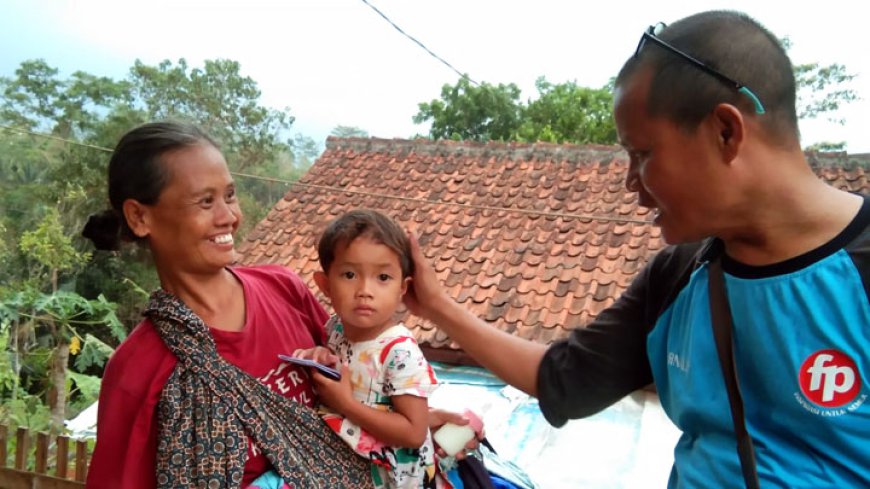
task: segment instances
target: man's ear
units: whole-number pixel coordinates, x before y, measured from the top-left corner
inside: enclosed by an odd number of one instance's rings
[[[122,207],[123,213],[127,223],[134,235],[140,238],[144,238],[150,234],[150,220],[148,207],[133,199],[128,199],[123,202]]]
[[[329,282],[327,275],[321,271],[315,272],[313,277],[316,284],[318,288],[326,297],[331,299],[330,293]]]
[[[712,113],[712,123],[717,136],[718,147],[725,161],[730,162],[737,156],[745,140],[746,134],[746,121],[743,115],[738,108],[731,104],[721,103],[716,106]]]

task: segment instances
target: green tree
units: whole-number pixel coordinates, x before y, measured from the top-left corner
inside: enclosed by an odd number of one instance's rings
[[[275,110],[260,105],[259,100],[261,93],[254,79],[241,75],[239,62],[229,60],[206,60],[203,68],[189,69],[183,57],[175,65],[167,59],[156,66],[149,66],[137,60],[131,71],[131,81],[138,99],[144,104],[150,117],[155,119],[180,118],[191,120],[202,126],[222,143],[231,169],[242,171],[266,163],[274,154],[289,150],[287,133],[294,120],[288,109]]]
[[[541,77],[536,82],[538,96],[524,104],[519,102],[520,93],[514,84],[494,86],[485,83],[475,87],[466,79],[461,79],[454,85],[444,84],[440,99],[418,104],[418,111],[412,120],[418,124],[431,121],[429,137],[435,139],[448,139],[522,141],[541,141],[583,144],[616,144],[616,132],[611,113],[612,103],[613,81],[599,89],[580,87],[574,82],[554,84]],[[842,124],[846,121],[835,115],[842,106],[858,99],[858,95],[850,84],[855,77],[843,65],[811,63],[794,66],[798,94],[798,116],[803,119],[825,116],[831,121]],[[823,142],[814,147],[829,149],[842,149],[846,143]],[[787,49],[791,43],[786,39],[782,41]]]
[[[848,73],[844,65],[834,64],[824,66],[817,63],[799,64],[794,67],[798,92],[797,108],[799,119],[812,119],[824,116],[828,121],[841,125],[845,125],[845,119],[837,114],[838,110],[844,105],[859,99],[856,91],[848,86],[856,75]],[[834,142],[828,141],[821,141],[808,146],[806,150],[829,151],[843,151],[846,147],[845,141]]]
[[[842,125],[846,122],[842,117],[836,116],[836,112],[845,104],[858,100],[856,91],[848,87],[848,83],[852,81],[856,75],[848,74],[844,65],[836,64],[822,66],[818,63],[798,65],[794,67],[798,92],[798,118],[816,118],[823,114],[832,122]]]
[[[523,112],[522,122],[518,131],[518,139],[532,142],[537,141],[584,144],[594,143],[603,144],[613,144],[617,142],[615,125],[611,113],[613,99],[611,90],[607,88],[595,89],[580,87],[574,82],[555,84],[548,82],[543,76],[535,82],[539,97],[529,101]]]
[[[43,60],[29,60],[23,62],[15,72],[15,78],[0,78],[0,82],[3,86],[3,102],[0,116],[6,122],[22,128],[34,130],[51,130],[51,125],[59,116],[58,100],[61,82],[57,78],[58,70],[50,66]]]
[[[285,179],[296,179],[319,153],[318,145],[301,134],[290,140],[289,130],[294,120],[287,109],[273,110],[259,104],[260,92],[255,81],[241,74],[239,63],[228,60],[206,61],[202,68],[190,68],[183,58],[176,63],[166,60],[153,67],[137,60],[126,79],[117,81],[80,72],[65,78],[42,60],[24,61],[12,77],[0,78],[0,93],[4,94],[0,107],[0,122],[23,129],[44,132],[83,143],[83,146],[0,130],[0,208],[10,217],[6,222],[11,240],[20,239],[21,234],[37,224],[42,207],[59,205],[64,228],[77,234],[88,215],[105,208],[105,166],[110,155],[94,147],[111,148],[128,128],[149,120],[171,118],[189,120],[202,125],[219,140],[232,170],[257,176]],[[248,216],[246,230],[284,193],[276,184],[239,176],[240,186],[251,190],[245,197]],[[19,255],[9,258],[14,272],[0,279],[1,284],[29,275],[25,260]],[[151,277],[131,277],[135,283],[151,284]],[[76,237],[72,244],[81,250],[88,245]],[[87,280],[100,280],[93,273]]]
[[[795,65],[794,70],[796,82],[798,117],[802,119],[816,118],[825,115],[829,121],[842,125],[846,121],[841,117],[836,116],[836,112],[844,105],[859,99],[857,92],[851,86],[851,82],[856,78],[855,74],[849,73],[844,65],[836,63],[825,65],[816,62]],[[792,48],[792,41],[787,37],[780,40],[787,51]]]
[[[35,230],[26,232],[22,235],[19,245],[20,250],[31,263],[30,269],[34,271],[33,282],[38,283],[47,280],[51,285],[51,294],[43,296],[45,298],[27,306],[49,313],[42,318],[50,339],[51,355],[48,367],[48,388],[47,403],[52,415],[52,424],[55,429],[62,429],[66,403],[66,371],[69,360],[70,346],[69,333],[65,330],[69,319],[69,308],[56,306],[71,302],[66,294],[62,295],[58,294],[58,274],[75,269],[87,262],[90,257],[87,253],[79,253],[73,247],[70,239],[64,232],[56,209],[48,208],[44,218]],[[59,303],[56,301],[62,297],[66,300]]]
[[[313,164],[315,160],[319,157],[323,150],[322,146],[311,138],[298,132],[290,143],[292,152],[291,168],[293,177],[301,177],[305,170]]]
[[[431,122],[429,137],[436,139],[461,139],[481,141],[491,140],[514,141],[544,141],[562,143],[598,143],[611,144],[616,141],[615,130],[610,111],[612,104],[612,91],[608,89],[592,89],[577,86],[575,82],[552,84],[542,77],[535,81],[539,96],[525,104],[520,101],[521,93],[515,84],[493,86],[487,83],[475,87],[466,79],[462,78],[454,86],[443,85],[440,99],[418,104],[419,110],[413,119],[416,124]]]
[[[418,124],[431,121],[430,138],[438,139],[472,140],[476,141],[497,140],[507,141],[516,139],[521,120],[522,105],[519,101],[521,93],[519,89],[514,83],[494,85],[487,83],[473,86],[467,78],[460,78],[456,85],[445,84],[442,88],[440,100],[420,103],[418,113],[413,116],[413,121]]]
[[[78,229],[89,207],[86,203],[89,196],[104,195],[105,159],[103,154],[93,149],[71,146],[61,141],[1,131],[0,139],[0,208],[9,213],[7,224],[13,238],[18,240],[24,231],[34,228],[41,218],[44,207],[61,205],[60,213],[65,229]],[[20,129],[51,133],[59,138],[76,140],[99,146],[112,145],[110,138],[119,136],[121,131],[106,131],[109,122],[117,121],[120,114],[133,105],[129,82],[94,76],[80,71],[65,79],[60,77],[57,70],[41,60],[30,60],[22,63],[11,78],[0,78],[0,91],[4,95],[0,108],[0,123]],[[28,272],[19,268],[26,262],[15,258],[12,277]],[[136,123],[145,118],[139,111],[131,110],[137,113]]]
[[[0,78],[0,85],[4,96],[0,111],[0,120],[16,127],[47,132],[66,138],[74,136],[85,137],[104,119],[104,113],[120,104],[131,105],[130,84],[125,81],[117,82],[106,77],[99,77],[78,71],[65,80],[59,78],[57,69],[50,66],[43,60],[29,60],[23,62],[15,72],[14,78]]]
[[[330,133],[331,136],[342,138],[350,138],[354,137],[361,138],[365,138],[369,137],[368,132],[360,128],[353,126],[349,126],[337,125]]]
[[[16,381],[14,390],[4,391],[5,377],[0,376],[0,395],[9,409],[0,413],[35,422],[44,418],[35,400],[48,397],[55,428],[60,425],[67,395],[75,395],[74,403],[94,395],[96,383],[86,375],[96,373],[114,346],[127,334],[118,316],[128,325],[138,322],[146,295],[158,282],[140,247],[127,247],[119,252],[94,252],[83,268],[89,246],[79,235],[87,216],[106,208],[106,167],[112,148],[125,131],[148,120],[170,118],[188,120],[202,125],[219,140],[232,171],[286,180],[297,178],[319,153],[318,144],[302,135],[289,136],[293,118],[287,109],[275,110],[261,105],[256,81],[242,75],[238,63],[227,60],[207,61],[202,68],[190,68],[183,59],[175,63],[165,61],[153,67],[137,61],[125,79],[118,80],[77,72],[65,77],[42,60],[24,61],[11,76],[0,78],[0,124],[18,129],[0,131],[0,252],[4,272],[0,278],[0,340],[0,349],[9,353]],[[283,184],[239,176],[238,181],[250,228],[287,190]],[[50,133],[58,140],[26,133]]]
[[[9,248],[6,237],[7,231],[4,223],[0,220],[0,265],[6,259],[9,253]]]
[[[168,118],[189,120],[205,127],[220,143],[231,170],[279,178],[297,177],[313,158],[304,136],[289,140],[289,131],[294,119],[287,110],[273,110],[259,104],[260,92],[255,81],[241,74],[239,63],[228,60],[206,61],[202,68],[190,68],[183,58],[175,64],[167,60],[153,66],[136,61],[127,80],[116,81],[79,72],[64,80],[42,60],[24,61],[12,77],[0,79],[0,89],[4,95],[0,116],[3,123],[24,129],[46,132],[94,146],[111,148],[126,130],[145,121]],[[104,201],[95,198],[73,199],[69,197],[104,195],[106,154],[94,149],[29,137],[3,135],[0,144],[17,150],[0,154],[0,169],[10,168],[15,171],[3,172],[8,188],[32,195],[23,200],[56,201],[63,203],[62,215],[68,228],[79,229],[87,215],[105,206]],[[277,199],[260,190],[263,184],[252,183],[251,208],[255,214],[262,214]],[[20,186],[22,178],[37,186],[39,196]],[[25,229],[33,223],[19,219]],[[35,148],[42,148],[42,154],[36,154]]]
[[[811,119],[823,116],[829,121],[841,125],[845,125],[845,119],[837,115],[837,111],[843,106],[859,99],[858,93],[852,87],[852,83],[857,75],[849,73],[844,65],[836,63],[825,65],[815,62],[795,65],[794,69],[797,92],[797,110],[799,119]],[[837,142],[821,141],[808,146],[806,150],[827,151],[845,150],[846,142]],[[787,37],[780,40],[787,51],[792,47],[792,41]]]
[[[78,269],[90,260],[90,253],[80,253],[73,247],[71,238],[66,234],[62,226],[58,211],[54,208],[48,208],[43,219],[33,231],[28,231],[22,234],[19,245],[20,251],[31,262],[28,267],[31,271],[31,276],[37,283],[47,281],[51,286],[51,292],[56,292],[58,288],[58,274]]]
[[[31,364],[31,371],[44,370],[43,379],[31,382],[30,391],[44,391],[50,419],[50,428],[56,432],[62,431],[72,386],[70,380],[74,380],[79,389],[87,388],[85,401],[88,405],[95,400],[99,379],[82,372],[92,365],[102,366],[113,349],[85,330],[104,326],[120,341],[125,337],[126,333],[115,313],[115,305],[101,296],[94,300],[88,300],[73,292],[59,291],[49,294],[40,293],[33,288],[29,288],[0,297],[0,339],[5,344],[11,336],[15,342],[9,346],[13,359],[10,366],[14,375],[0,387],[1,396],[14,403],[32,399],[33,392],[19,390],[21,365]],[[70,353],[80,355],[76,364],[80,371],[71,373],[68,368]],[[39,412],[38,406],[30,406],[10,410],[10,412]],[[28,361],[29,355],[43,358],[34,370],[32,361]]]
[[[58,280],[59,274],[74,272],[90,260],[90,254],[76,251],[69,237],[62,227],[58,210],[48,207],[43,218],[35,229],[22,234],[19,244],[20,253],[28,260],[28,267],[32,272],[29,280],[20,286],[20,291],[7,291],[8,296],[0,303],[0,320],[4,325],[3,335],[11,331],[15,341],[15,365],[20,366],[28,351],[35,347],[35,352],[46,351],[44,364],[45,381],[35,382],[37,391],[44,388],[52,429],[58,431],[62,430],[70,388],[68,370],[70,354],[78,354],[84,341],[88,360],[77,363],[84,369],[93,364],[104,362],[112,348],[107,351],[104,343],[92,334],[81,335],[76,329],[78,324],[91,328],[104,327],[119,340],[126,334],[115,313],[116,306],[101,295],[95,300],[88,300],[74,292],[59,289]],[[78,383],[89,382],[83,373],[78,373]],[[16,384],[12,398],[21,399]],[[49,284],[50,292],[43,292],[45,282]]]

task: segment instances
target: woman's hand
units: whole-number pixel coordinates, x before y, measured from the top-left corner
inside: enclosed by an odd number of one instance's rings
[[[461,426],[466,425],[470,422],[459,413],[435,408],[429,408],[429,424],[430,432],[433,433],[439,428],[447,422]],[[485,437],[485,428],[478,433],[476,433],[476,437],[471,439],[465,446],[465,450],[476,450],[479,445],[479,441]],[[435,448],[439,457],[446,457],[447,455],[436,443]],[[458,460],[460,460],[466,457],[465,451],[460,451],[453,456]]]
[[[438,311],[443,301],[453,302],[447,295],[440,282],[432,265],[427,261],[420,248],[416,235],[409,231],[408,235],[410,242],[411,254],[414,264],[414,275],[406,293],[402,299],[412,314],[434,322],[433,313]]]

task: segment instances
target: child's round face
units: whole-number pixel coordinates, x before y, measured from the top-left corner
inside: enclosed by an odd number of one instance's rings
[[[328,295],[335,311],[341,319],[347,337],[352,341],[362,341],[375,338],[383,331],[394,324],[393,316],[401,301],[410,279],[403,279],[398,255],[388,247],[365,237],[359,237],[348,244],[340,246],[336,249],[335,258],[327,275],[329,291],[323,291]]]

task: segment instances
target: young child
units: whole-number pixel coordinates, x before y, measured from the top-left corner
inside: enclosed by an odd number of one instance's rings
[[[428,424],[428,397],[436,386],[436,378],[410,331],[394,319],[413,272],[409,240],[399,225],[379,212],[368,210],[353,210],[341,216],[329,224],[319,241],[318,250],[322,271],[315,274],[315,283],[331,303],[336,314],[327,323],[328,344],[334,355],[321,348],[294,352],[294,356],[309,358],[331,366],[338,359],[341,364],[341,379],[335,382],[312,369],[312,376],[320,401],[333,411],[324,415],[325,421],[358,453],[371,461],[375,488],[424,488],[449,487],[445,480],[436,476],[435,455]]]

